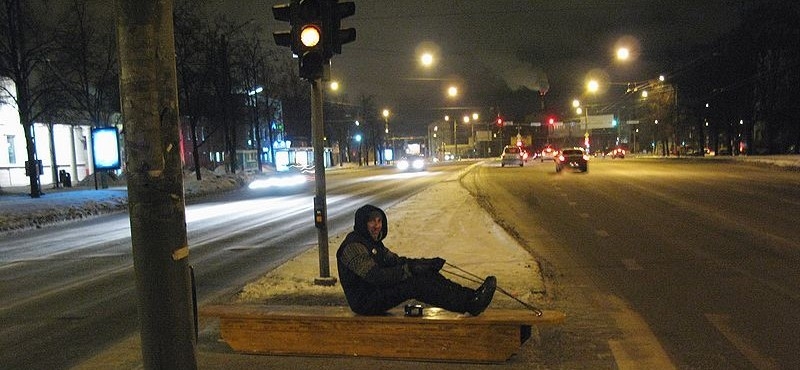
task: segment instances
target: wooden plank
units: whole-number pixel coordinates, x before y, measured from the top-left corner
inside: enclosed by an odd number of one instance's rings
[[[214,305],[202,307],[200,312],[202,316],[217,317],[235,317],[239,318],[273,316],[295,316],[312,317],[318,320],[350,320],[376,322],[395,321],[399,319],[408,320],[418,320],[457,321],[465,325],[485,325],[485,321],[500,323],[528,324],[533,325],[560,324],[565,320],[565,313],[558,311],[544,310],[542,315],[538,316],[530,310],[518,309],[489,309],[479,316],[474,317],[469,315],[456,313],[437,308],[424,308],[424,317],[405,317],[401,308],[389,311],[386,315],[374,316],[364,316],[353,313],[348,307],[312,306],[251,305]]]
[[[476,317],[458,314],[435,308],[425,309],[423,317],[405,317],[401,310],[393,310],[389,314],[380,316],[362,316],[354,314],[346,307],[236,305],[204,306],[200,315],[219,317],[221,336],[235,351],[248,353],[269,354],[363,356],[402,359],[418,359],[442,361],[502,362],[510,358],[530,336],[531,325],[560,323],[564,318],[564,314],[553,311],[538,316],[526,310],[491,309]]]

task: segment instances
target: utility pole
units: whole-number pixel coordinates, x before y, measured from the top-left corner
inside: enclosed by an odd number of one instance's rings
[[[179,146],[179,117],[173,23],[173,0],[142,0],[136,1],[116,0],[115,4],[120,71],[120,98],[127,153],[125,172],[127,178],[132,247],[143,364],[145,369],[196,369],[196,330],[193,310],[192,277],[188,261],[189,249],[187,239],[183,179]]]
[[[325,173],[324,150],[324,132],[322,80],[318,78],[313,80],[309,80],[311,87],[311,104],[312,142],[314,154],[315,187],[314,208],[314,218],[318,236],[318,247],[320,274],[315,280],[315,284],[320,285],[331,285],[335,284],[336,280],[330,276],[327,216],[326,182]]]

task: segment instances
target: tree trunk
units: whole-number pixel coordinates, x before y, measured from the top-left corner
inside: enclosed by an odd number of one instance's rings
[[[138,304],[143,362],[145,369],[196,369],[195,331],[190,267],[188,263],[188,250],[179,139],[179,120],[173,28],[173,0],[146,0],[134,1],[116,0],[115,5],[117,16],[117,33],[121,72],[120,76],[121,106],[126,133],[125,140],[127,151],[126,174],[127,178],[132,247]]]

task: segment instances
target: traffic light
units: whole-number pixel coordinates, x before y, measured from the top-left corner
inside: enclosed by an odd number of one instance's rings
[[[293,27],[297,23],[296,18],[296,7],[293,7],[292,4],[280,4],[278,5],[274,5],[272,9],[274,17],[277,20],[287,22]],[[296,54],[294,39],[294,28],[290,31],[279,31],[273,32],[273,37],[277,45],[280,46],[290,47],[292,51]]]
[[[556,121],[555,117],[552,117],[552,116],[548,118],[548,124],[552,126],[554,125]]]
[[[497,117],[496,121],[496,125],[499,127],[503,127],[504,123],[503,124],[503,119],[501,117]]]
[[[326,16],[323,21],[323,29],[325,56],[329,59],[335,54],[341,54],[342,50],[342,45],[356,40],[356,30],[352,28],[341,29],[341,19],[351,16],[355,14],[355,2],[347,2],[339,3],[338,0],[325,0],[327,6],[325,12]]]
[[[328,23],[329,9],[332,0],[294,0],[289,4],[273,5],[273,14],[276,20],[289,22],[291,26],[291,31],[281,31],[272,33],[276,43],[280,46],[289,46],[299,60],[299,74],[301,78],[312,80],[323,77],[324,65],[329,62],[324,49],[324,39],[325,35],[324,24]]]
[[[323,38],[324,36],[323,23],[325,13],[323,9],[327,0],[299,0],[298,5],[297,44],[299,63],[299,73],[300,77],[310,80],[314,80],[323,77],[324,66],[328,61],[325,55]]]

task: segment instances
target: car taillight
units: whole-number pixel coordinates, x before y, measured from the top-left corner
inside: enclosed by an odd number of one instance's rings
[[[558,158],[559,161],[563,162],[565,159],[563,155],[559,155]]]

